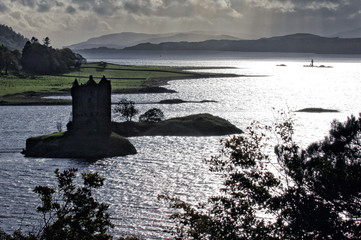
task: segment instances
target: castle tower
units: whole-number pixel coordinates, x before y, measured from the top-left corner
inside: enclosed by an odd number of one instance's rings
[[[74,81],[73,86],[71,90],[72,100],[72,130],[81,130],[86,131],[93,134],[102,135],[109,135],[111,132],[111,86],[110,82],[103,76],[98,85],[94,80],[91,75],[88,82],[84,84],[80,85],[77,80]]]

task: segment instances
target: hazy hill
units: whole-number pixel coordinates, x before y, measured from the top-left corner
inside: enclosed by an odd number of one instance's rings
[[[3,45],[8,48],[12,50],[17,49],[21,51],[28,40],[24,36],[20,34],[15,32],[12,28],[5,25],[0,24],[0,45]]]
[[[332,37],[349,38],[361,38],[361,27],[359,28],[354,29],[346,31],[345,31],[332,35]]]
[[[123,32],[121,33],[111,34],[89,39],[87,41],[67,46],[71,49],[75,50],[97,48],[103,47],[110,48],[122,49],[126,47],[134,46],[143,43],[149,43],[158,44],[164,42],[179,42],[183,41],[192,42],[199,42],[208,40],[212,39],[217,40],[225,39],[230,40],[234,40],[239,39],[228,35],[213,35],[208,33],[202,32],[177,33],[163,34],[150,34],[127,32]]]
[[[173,42],[166,42],[158,44],[145,43],[132,47],[125,48],[125,50],[204,50],[227,51],[258,52],[297,52],[308,53],[331,54],[361,54],[361,38],[328,38],[310,34],[302,33],[268,38],[263,38],[256,40],[209,40],[201,42],[192,43],[188,42],[181,42],[177,43]]]

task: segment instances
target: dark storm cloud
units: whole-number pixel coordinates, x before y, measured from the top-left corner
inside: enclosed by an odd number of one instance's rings
[[[56,0],[56,5],[57,7],[61,7],[65,5],[64,3],[57,1]]]
[[[66,11],[66,13],[72,14],[76,13],[76,9],[74,7],[70,6],[68,6],[65,11]]]
[[[192,4],[192,0],[181,0],[177,1],[171,0],[121,0],[123,1],[115,0],[71,0],[72,5],[76,5],[79,10],[88,11],[92,11],[101,16],[111,16],[120,12],[124,13],[128,13],[136,15],[149,16],[157,16],[160,14],[173,16],[174,12],[190,12],[188,11],[183,11],[190,8]],[[169,14],[166,14],[168,10]]]
[[[322,18],[327,21],[332,19],[333,20],[342,22],[347,21],[353,18],[361,18],[361,5],[359,0],[318,0],[320,1],[305,0],[303,5],[300,2],[294,1],[296,12],[303,13],[307,15],[311,16],[316,19],[317,17]]]
[[[350,16],[356,16],[360,10],[360,0],[267,0],[180,0],[176,1],[172,0],[82,0],[66,0],[62,1],[50,0],[9,0],[12,2],[17,2],[24,6],[35,9],[40,12],[48,12],[54,7],[63,7],[66,13],[74,13],[74,9],[85,11],[90,11],[100,16],[115,16],[113,15],[128,13],[136,16],[137,15],[145,17],[166,17],[175,18],[188,17],[207,16],[209,12],[218,11],[218,19],[222,18],[224,13],[228,17],[233,13],[245,14],[249,11],[259,11],[277,13],[295,13],[300,12],[305,13],[326,15],[335,13]],[[65,7],[63,6],[72,6],[72,8]]]
[[[233,11],[228,0],[186,0],[173,1],[171,0],[124,0],[123,3],[123,10],[128,13],[138,15],[153,17],[168,17],[173,19],[176,18],[196,18],[209,15],[213,15],[217,11],[217,16],[225,16]]]
[[[99,1],[91,0],[72,0],[72,3],[77,5],[79,9],[79,10],[86,11],[93,11],[97,14],[103,16],[111,16],[117,12],[120,8],[118,7],[121,5],[121,1],[113,0],[97,0]]]
[[[288,12],[311,11],[317,12],[318,11],[328,11],[333,12],[342,10],[342,14],[346,14],[350,15],[356,13],[360,10],[360,0],[271,0],[180,0],[176,1],[172,0],[88,0],[67,0],[63,1],[49,0],[9,0],[12,2],[20,3],[21,5],[36,9],[41,12],[49,11],[52,7],[57,6],[57,7],[71,4],[77,6],[77,9],[85,11],[92,11],[99,15],[103,16],[107,15],[110,16],[122,11],[136,15],[151,16],[172,16],[179,17],[183,16],[186,17],[198,11],[205,10],[215,7],[221,10],[226,8],[244,13],[250,9],[255,9],[276,12]]]
[[[158,1],[159,4],[154,4],[157,2],[153,0],[153,4],[150,0],[143,0],[145,1],[139,0],[126,0],[124,1],[123,2],[123,8],[125,12],[137,15],[151,16],[153,15],[158,16],[160,10],[163,9],[167,9],[168,6],[162,1]]]
[[[38,2],[37,5],[37,11],[40,12],[48,12],[52,7],[54,2],[50,0],[46,1],[48,0],[42,0]]]
[[[301,0],[303,1],[297,0],[241,0],[243,1],[235,0],[230,0],[230,1],[234,7],[239,8],[247,9],[248,8],[255,8],[269,10],[279,12],[295,12],[304,10],[308,9],[316,11],[320,9],[327,9],[331,11],[335,11],[344,6],[350,5],[352,4],[356,6],[360,5],[358,0]]]
[[[72,0],[72,3],[78,5],[79,9],[85,11],[90,10],[92,5],[94,5],[95,1],[93,0]]]
[[[35,7],[36,0],[19,0],[20,3],[25,6],[33,8]],[[13,0],[13,2],[17,2],[17,0]]]
[[[269,11],[273,13],[295,13],[300,12],[305,13],[325,15],[330,14],[341,14],[349,16],[357,14],[360,9],[360,0],[271,0],[181,0],[177,1],[171,0],[125,0],[121,1],[109,0],[72,0],[73,3],[77,5],[80,10],[91,10],[101,16],[111,16],[121,11],[135,15],[143,16],[156,17],[162,16],[169,17],[187,17],[199,15],[207,15],[207,11],[218,10],[220,18],[224,14],[229,14],[230,11],[235,11],[241,14],[245,14],[250,10],[254,9],[258,11]]]
[[[93,6],[94,11],[99,15],[106,16],[111,16],[119,10],[119,7],[112,1],[104,0],[100,3],[98,3]]]
[[[63,7],[64,5],[65,4],[60,1],[54,0],[11,0],[12,3],[19,3],[23,6],[30,7],[28,8],[34,9],[39,12],[46,12],[50,11],[53,7]]]
[[[146,12],[146,10],[138,3],[140,2],[132,1],[125,1],[125,3],[123,3],[124,9],[129,12],[131,13],[138,14],[142,14]]]
[[[5,4],[1,3],[0,4],[0,12],[4,12],[8,10],[7,6]]]

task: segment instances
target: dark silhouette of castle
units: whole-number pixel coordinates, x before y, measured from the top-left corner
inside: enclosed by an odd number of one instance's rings
[[[84,84],[80,85],[77,80],[75,80],[71,89],[72,101],[72,125],[71,130],[74,131],[82,130],[89,134],[104,135],[108,136],[111,132],[111,86],[110,82],[104,76],[98,84],[94,80],[91,75],[88,82]]]

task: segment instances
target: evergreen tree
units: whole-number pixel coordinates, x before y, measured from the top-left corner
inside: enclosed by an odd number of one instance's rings
[[[49,37],[45,37],[43,40],[43,44],[48,47],[50,46],[50,41]]]

